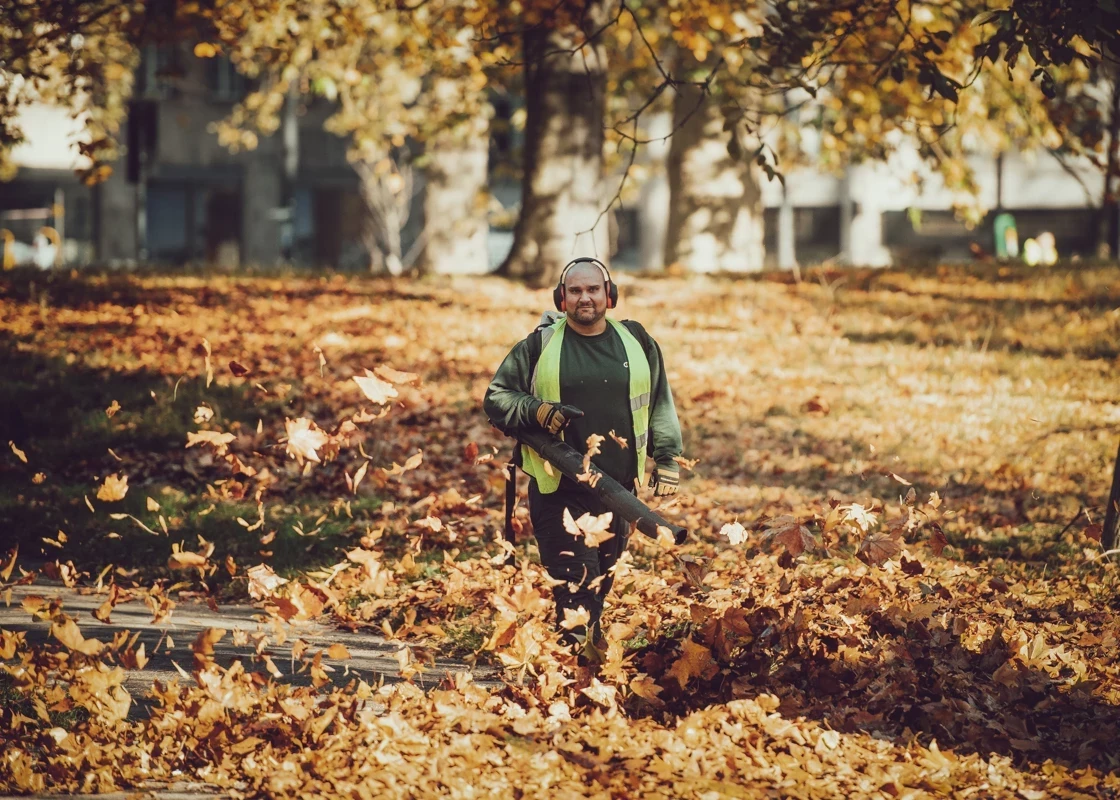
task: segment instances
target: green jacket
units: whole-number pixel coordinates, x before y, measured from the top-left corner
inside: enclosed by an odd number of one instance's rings
[[[535,357],[539,358],[541,348],[540,333],[538,329],[516,345],[502,362],[488,388],[483,403],[484,412],[493,424],[508,435],[516,437],[521,430],[539,429],[535,415],[541,401],[529,392]],[[659,467],[676,471],[679,467],[673,458],[682,454],[682,440],[680,426],[659,346],[638,322],[626,320],[624,324],[643,347],[650,369],[651,391],[649,427],[650,440],[649,454]],[[581,452],[585,449],[585,442],[569,441],[571,445]],[[582,408],[589,416],[595,413],[594,408]],[[562,402],[565,377],[562,370],[561,378]],[[568,336],[579,336],[573,331],[569,331]]]

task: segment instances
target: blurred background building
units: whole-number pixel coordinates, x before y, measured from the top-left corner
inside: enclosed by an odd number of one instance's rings
[[[89,188],[73,174],[82,161],[73,140],[81,127],[62,109],[35,105],[21,116],[30,139],[14,152],[19,171],[13,181],[0,184],[0,230],[7,231],[9,261],[41,265],[213,264],[229,267],[280,263],[348,270],[365,270],[369,262],[361,240],[362,203],[356,174],[346,158],[346,141],[322,129],[329,110],[324,100],[311,100],[293,120],[293,129],[260,140],[258,148],[234,153],[220,143],[212,128],[247,91],[246,81],[225,58],[195,58],[187,48],[148,48],[144,54],[124,137],[126,152],[107,181]],[[965,260],[994,249],[993,221],[999,211],[1011,211],[1022,239],[1050,230],[1062,256],[1094,256],[1098,240],[1101,172],[1089,163],[1059,162],[1047,152],[971,157],[980,188],[980,204],[993,210],[975,227],[969,228],[953,214],[954,197],[915,154],[901,151],[891,163],[864,163],[837,175],[799,168],[786,174],[786,190],[778,180],[763,183],[765,266],[772,267],[828,261],[879,266],[901,261]],[[649,146],[641,151],[642,178],[635,196],[612,216],[612,260],[619,268],[663,269],[661,244],[668,212],[668,188],[663,165],[668,146]],[[491,209],[488,262],[493,269],[509,250],[519,193],[516,171],[521,135],[512,121],[520,105],[518,99],[496,94],[489,152]],[[409,253],[423,229],[423,181],[418,179],[408,224],[402,234],[404,252]],[[926,172],[920,189],[899,177]],[[651,125],[670,125],[664,117]]]

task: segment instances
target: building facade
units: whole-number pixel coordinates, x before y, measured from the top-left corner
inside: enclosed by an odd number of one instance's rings
[[[356,174],[346,158],[347,142],[322,129],[330,110],[325,101],[303,101],[289,129],[259,140],[257,148],[234,153],[220,143],[212,128],[250,88],[226,59],[197,59],[186,47],[146,50],[136,79],[136,94],[123,136],[127,151],[108,180],[90,188],[75,179],[77,127],[62,109],[30,108],[21,120],[30,140],[14,154],[21,168],[13,181],[0,184],[0,227],[14,243],[17,260],[32,260],[43,229],[57,230],[61,250],[56,261],[68,264],[214,264],[231,268],[282,263],[346,270],[364,270],[370,261],[361,241],[362,202]],[[901,150],[890,162],[855,165],[839,176],[804,168],[788,172],[784,189],[778,181],[762,183],[767,268],[828,261],[876,266],[938,260],[965,260],[993,250],[992,213],[973,229],[957,219],[952,210],[956,198],[912,151]],[[1063,164],[1048,154],[1012,153],[1000,159],[979,155],[973,159],[984,207],[1014,214],[1021,239],[1052,231],[1060,256],[1093,256],[1097,248],[1102,177],[1090,163]],[[611,219],[612,258],[618,267],[655,270],[664,267],[663,245],[668,216],[667,145],[649,145],[641,154],[646,181]],[[491,225],[487,260],[492,269],[502,262],[512,242],[511,224],[521,197],[516,172],[521,134],[510,124],[519,103],[506,95],[495,95],[490,147]],[[419,179],[402,248],[407,252],[423,231],[423,181]],[[618,185],[604,180],[605,205]]]

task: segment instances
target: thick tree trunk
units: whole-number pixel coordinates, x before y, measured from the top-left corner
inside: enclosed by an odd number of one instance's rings
[[[1120,449],[1118,451],[1114,467],[1112,484],[1107,502],[1101,541],[1104,550],[1113,550],[1120,541]]]
[[[678,86],[674,103],[674,133],[671,140],[668,162],[670,193],[670,211],[665,264],[676,264],[692,272],[738,271],[761,271],[765,254],[763,208],[757,169],[744,159],[733,159],[728,152],[729,133],[724,130],[724,118],[716,102],[695,86]]]
[[[586,36],[601,29],[609,13],[610,0],[591,0],[583,17],[583,31],[551,31],[535,28],[524,33],[526,117],[522,201],[511,250],[498,272],[539,286],[553,283],[566,263],[579,255],[608,259],[608,225],[602,179],[607,55],[601,37],[579,49]]]
[[[419,273],[484,273],[489,271],[487,204],[487,176],[488,146],[485,131],[467,138],[439,137],[429,145],[424,192],[424,224],[416,266]]]
[[[1120,258],[1120,213],[1115,185],[1117,180],[1118,164],[1120,157],[1120,75],[1113,69],[1109,127],[1109,143],[1107,153],[1101,209],[1102,220],[1099,229],[1105,237],[1110,258],[1115,259]]]
[[[361,236],[370,258],[370,270],[374,273],[387,272],[392,275],[400,275],[403,271],[401,232],[409,218],[413,188],[413,172],[411,166],[387,158],[375,163],[359,161],[354,165],[359,178],[359,190],[365,209]]]

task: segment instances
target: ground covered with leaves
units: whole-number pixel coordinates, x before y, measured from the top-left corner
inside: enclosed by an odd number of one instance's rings
[[[343,277],[6,276],[0,286],[4,457],[0,458],[0,525],[14,545],[0,567],[4,587],[50,579],[104,596],[95,617],[109,622],[117,602],[142,596],[158,622],[186,598],[241,599],[259,606],[258,658],[218,664],[214,646],[246,632],[211,629],[180,647],[180,679],[154,682],[144,715],[122,681],[149,658],[127,630],[98,642],[49,594],[23,596],[23,611],[51,627],[50,643],[33,646],[22,632],[0,632],[4,705],[0,715],[0,791],[104,791],[190,777],[238,796],[829,797],[863,796],[1106,797],[1120,794],[1117,566],[1097,543],[1120,414],[1120,271],[1113,268],[944,268],[922,271],[845,271],[742,279],[622,279],[621,316],[641,320],[664,350],[692,465],[678,497],[658,510],[692,532],[682,548],[633,535],[604,617],[605,640],[577,655],[557,643],[548,579],[537,563],[526,511],[518,509],[519,543],[511,558],[501,543],[503,469],[510,447],[481,417],[480,398],[498,362],[547,307],[548,295],[487,278],[392,283]],[[330,680],[326,659],[345,660],[345,648],[313,652],[291,639],[306,680],[293,685],[263,650],[309,618],[381,634],[399,644],[400,683],[358,674],[348,684]],[[447,654],[501,668],[501,687],[478,686],[465,669],[425,692],[411,680]],[[604,520],[573,520],[572,534],[595,538]]]

